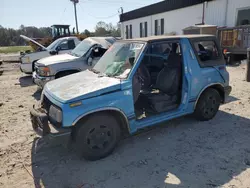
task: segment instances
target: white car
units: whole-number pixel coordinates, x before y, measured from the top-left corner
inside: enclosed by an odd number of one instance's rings
[[[20,35],[20,38],[21,37],[27,41],[31,42],[39,47],[37,51],[28,53],[29,52],[23,53],[20,56],[20,60],[21,64],[20,67],[21,71],[25,73],[30,74],[34,71],[34,66],[35,62],[42,58],[48,57],[52,55],[67,53],[74,49],[81,41],[76,37],[66,37],[60,38],[56,40],[47,47],[45,47],[34,40],[33,40],[30,38],[23,35]]]

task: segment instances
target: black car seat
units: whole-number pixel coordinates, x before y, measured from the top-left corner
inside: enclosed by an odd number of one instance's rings
[[[142,62],[139,67],[133,78],[133,92],[134,104],[137,101],[141,90],[146,90],[150,88],[151,84],[151,77],[149,72],[146,66]]]
[[[147,106],[149,106],[153,112],[158,112],[156,113],[167,111],[171,109],[173,109],[177,107],[179,102],[181,92],[180,91],[182,70],[181,63],[181,56],[175,53],[171,53],[165,65],[165,66],[160,72],[157,78],[157,79],[155,86],[153,87],[159,91],[157,92],[154,91],[150,93],[147,93],[145,97],[147,98]]]

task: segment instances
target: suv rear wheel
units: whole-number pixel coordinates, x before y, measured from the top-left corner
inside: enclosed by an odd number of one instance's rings
[[[79,126],[77,131],[76,134],[76,145],[77,153],[82,157],[88,160],[94,161],[105,157],[112,153],[120,139],[120,133],[121,135],[120,127],[117,121],[114,117],[109,115],[105,113],[101,113],[89,117],[86,121],[82,122],[81,122],[76,126]]]
[[[196,106],[194,114],[195,118],[201,121],[207,121],[213,118],[217,113],[218,112],[221,100],[221,98],[219,92],[215,89],[211,88],[207,88],[209,89],[205,90],[200,97]]]

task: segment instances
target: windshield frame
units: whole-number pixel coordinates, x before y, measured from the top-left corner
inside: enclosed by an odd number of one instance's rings
[[[143,46],[140,52],[136,58],[134,64],[134,65],[131,70],[127,77],[127,79],[128,80],[132,80],[134,75],[138,68],[139,67],[138,63],[139,61],[139,65],[140,64],[143,57],[146,51],[148,46],[148,42],[135,40],[131,40],[125,41],[127,40],[122,40],[122,41],[135,43],[139,43],[143,44]],[[122,79],[122,80],[126,80],[126,79]]]
[[[123,80],[130,80],[134,77],[133,76],[138,68],[138,63],[142,58],[145,53],[145,49],[147,49],[148,43],[146,41],[132,40],[118,40],[113,44],[118,43],[135,43],[142,44],[143,46],[136,58],[135,58],[133,67],[131,67],[131,69],[126,78],[122,78],[118,76],[112,76],[112,78]],[[107,51],[106,53],[108,53]]]
[[[95,69],[95,67],[98,63],[91,69],[90,69],[91,71],[97,73],[95,74],[99,74],[102,78],[102,76],[106,76],[122,80],[127,80],[131,78],[131,75],[133,75],[135,71],[134,72],[135,67],[137,67],[138,60],[140,59],[142,54],[144,53],[145,49],[146,45],[147,47],[147,42],[143,41],[133,40],[119,40],[112,44],[112,46],[110,46],[110,48],[117,43],[123,43],[121,44],[131,43],[129,44],[135,43],[143,45],[140,51],[134,61],[134,65],[132,66],[130,71],[129,72],[126,77],[121,77],[121,76],[123,73],[121,75],[115,76],[111,76],[107,75],[103,72],[99,72],[99,70]],[[106,53],[109,53],[108,49]]]

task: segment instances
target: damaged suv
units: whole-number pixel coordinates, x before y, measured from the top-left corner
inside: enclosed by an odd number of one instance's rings
[[[44,88],[40,106],[34,106],[31,112],[31,118],[33,129],[41,136],[48,137],[55,137],[64,136],[69,138],[76,147],[78,152],[87,160],[96,160],[105,157],[112,152],[122,136],[134,133],[141,129],[175,118],[189,114],[193,114],[198,120],[205,121],[212,119],[218,111],[220,104],[224,103],[231,90],[229,83],[229,77],[221,50],[215,37],[208,35],[194,35],[190,36],[162,36],[125,40],[114,43],[93,68],[70,76],[47,83]]]
[[[46,83],[52,80],[56,79],[85,70],[94,66],[111,45],[117,40],[112,37],[89,37],[85,39],[69,53],[52,56],[41,59],[36,62],[34,70],[32,77],[34,82],[42,89]]]

